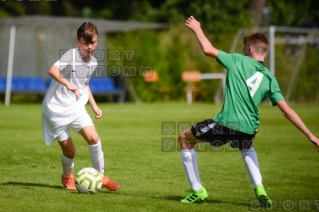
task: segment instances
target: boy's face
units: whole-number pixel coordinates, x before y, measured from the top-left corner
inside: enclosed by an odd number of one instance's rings
[[[76,39],[76,42],[78,46],[78,48],[82,57],[87,57],[91,55],[96,49],[98,42],[98,37],[99,36],[95,35],[92,37],[92,41],[89,43],[84,40],[84,38],[78,39]]]

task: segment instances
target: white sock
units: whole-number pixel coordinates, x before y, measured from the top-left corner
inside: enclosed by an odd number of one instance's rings
[[[66,157],[63,155],[62,154],[61,161],[63,173],[61,174],[65,177],[70,177],[72,175],[74,167],[74,158],[72,159],[70,159]]]
[[[253,147],[249,148],[251,149],[241,151],[242,158],[244,162],[251,182],[254,189],[256,186],[257,185],[262,185],[262,178],[260,173],[258,161],[256,153]]]
[[[200,185],[201,183],[199,175],[198,167],[197,156],[195,149],[190,149],[191,157],[192,155],[192,160],[194,171],[196,175],[197,180],[199,183]]]
[[[101,144],[100,139],[97,144],[93,145],[89,145],[89,150],[92,163],[94,168],[98,170],[103,177],[104,175],[104,155],[102,149],[102,148]]]
[[[181,155],[182,161],[187,178],[191,188],[195,190],[199,190],[202,186],[200,181],[197,163],[197,158],[196,153],[194,149],[190,149],[192,150],[181,150]]]

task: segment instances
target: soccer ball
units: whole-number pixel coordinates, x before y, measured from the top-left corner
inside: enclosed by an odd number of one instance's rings
[[[87,167],[82,169],[76,174],[75,181],[75,185],[79,193],[91,194],[95,194],[96,193],[102,188],[102,184],[103,180],[101,175],[99,171],[95,169],[90,167]]]

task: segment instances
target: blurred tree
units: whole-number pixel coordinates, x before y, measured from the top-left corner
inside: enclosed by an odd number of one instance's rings
[[[188,16],[192,15],[196,18],[201,21],[204,29],[213,33],[218,33],[231,32],[236,30],[242,27],[247,27],[251,25],[248,11],[249,5],[249,0],[237,0],[235,5],[233,0],[217,0],[213,1],[209,0],[183,1],[177,0],[166,0],[161,7],[159,16],[160,20],[165,20],[172,23],[180,21],[184,21]]]
[[[236,30],[241,27],[246,27],[251,25],[248,12],[250,0],[237,0],[235,5],[233,0],[217,0],[213,1],[209,0],[168,0],[164,1],[154,0],[117,0],[116,2],[91,0],[92,1],[76,0],[67,0],[76,8],[81,10],[85,7],[90,7],[92,11],[91,17],[107,18],[121,20],[149,21],[154,22],[170,22],[168,23],[184,22],[188,16],[193,15],[201,21],[205,27],[206,30],[217,33],[227,32]]]
[[[266,2],[266,6],[269,11],[269,15],[270,19],[269,21],[271,25],[291,26],[308,27],[319,27],[319,0],[308,0],[304,1],[294,0],[283,0],[279,1],[275,0],[269,0]]]
[[[91,17],[92,15],[92,11],[90,7],[84,7],[82,10],[82,17]]]
[[[28,0],[10,1],[6,1],[0,1],[0,17],[40,14],[44,15],[61,16],[87,16],[97,18],[104,18],[122,20],[129,20],[176,23],[177,22],[183,22],[188,16],[192,15],[200,20],[208,31],[215,32],[229,32],[241,27],[265,25],[299,26],[310,27],[318,27],[319,23],[319,0],[307,0],[303,1],[297,0],[236,0],[236,3],[232,0],[163,0],[116,0],[118,1],[80,0],[34,1]],[[85,8],[90,8],[91,13],[85,13]],[[264,12],[264,23],[262,23],[262,18]]]
[[[51,15],[54,16],[64,16],[66,15],[65,10],[65,8],[63,2],[58,0],[59,1],[51,1],[50,5],[51,7]]]
[[[58,15],[53,13],[51,11],[60,12],[59,15],[63,16],[64,15],[63,10],[63,6],[61,6],[61,1],[30,1],[23,0],[19,1],[1,1],[0,4],[1,5],[0,12],[0,17],[18,16],[27,15]]]
[[[25,15],[25,8],[22,2],[5,1],[1,1],[0,4],[1,5],[0,10],[0,17],[5,17],[14,16]]]
[[[250,4],[249,8],[251,15],[253,26],[260,26],[263,16],[263,9],[265,6],[266,0],[250,0]]]
[[[25,9],[25,14],[28,15],[32,15],[36,14],[35,5],[36,7],[35,2],[29,1],[22,1],[22,3]]]

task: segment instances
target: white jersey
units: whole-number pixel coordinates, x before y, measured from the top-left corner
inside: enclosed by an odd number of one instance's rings
[[[95,58],[91,55],[91,59],[89,63],[84,62],[81,56],[80,56],[78,48],[74,48],[67,51],[54,65],[58,67],[61,75],[65,78],[79,90],[81,94],[80,98],[76,101],[76,96],[74,92],[68,90],[65,86],[53,79],[52,80],[44,99],[42,105],[42,111],[46,114],[50,116],[61,117],[66,117],[74,115],[78,111],[84,108],[88,101],[89,95],[87,86],[89,82],[91,76],[97,66],[97,62]]]

